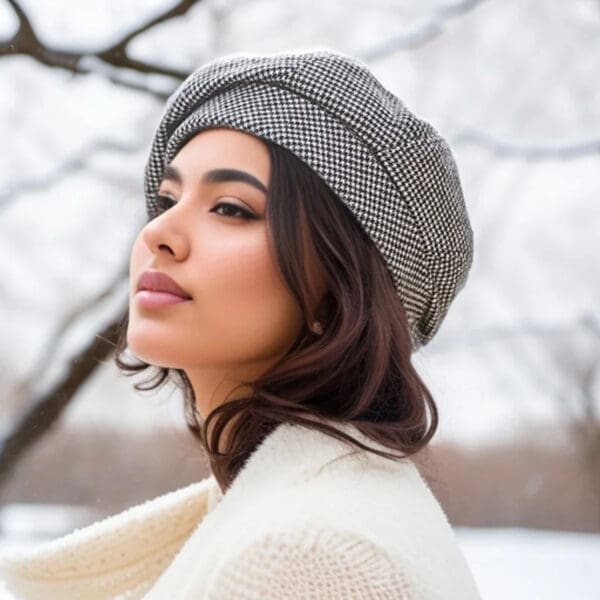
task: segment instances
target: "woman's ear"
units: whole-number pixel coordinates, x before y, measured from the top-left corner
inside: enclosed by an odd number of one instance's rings
[[[323,295],[316,309],[311,329],[320,336],[331,320],[334,304],[333,297],[329,291],[326,291]]]

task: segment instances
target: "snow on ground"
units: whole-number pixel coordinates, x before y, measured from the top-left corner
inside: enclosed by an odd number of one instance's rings
[[[492,529],[459,527],[455,529],[461,546],[478,584],[484,600],[556,600],[560,599],[597,600],[600,596],[600,535],[596,534],[512,528],[496,528]]]

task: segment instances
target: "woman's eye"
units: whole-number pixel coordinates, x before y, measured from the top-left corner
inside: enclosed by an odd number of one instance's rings
[[[225,202],[218,202],[210,211],[225,216],[231,216],[237,218],[241,218],[247,220],[255,219],[257,218],[254,214],[247,210],[242,208],[236,204]],[[225,208],[224,212],[218,212],[218,208]],[[236,212],[239,216],[235,216]]]
[[[163,211],[166,210],[175,204],[175,201],[171,198],[167,196],[163,195],[158,195],[157,193],[156,198],[159,206]]]
[[[209,211],[225,216],[247,220],[257,219],[258,217],[251,212],[235,204],[227,202],[219,202]],[[176,201],[170,197],[156,194],[156,199],[162,211],[167,210],[176,204]]]

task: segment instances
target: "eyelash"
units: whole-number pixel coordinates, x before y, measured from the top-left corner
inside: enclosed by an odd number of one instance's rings
[[[245,220],[253,220],[258,218],[249,211],[240,207],[236,204],[225,202],[218,202],[211,210],[210,212],[215,212],[215,209],[221,206],[231,207],[237,211],[242,216],[222,215],[220,216],[227,216],[233,218],[237,218]],[[166,210],[177,203],[171,198],[164,195],[156,195],[156,198],[160,206]]]

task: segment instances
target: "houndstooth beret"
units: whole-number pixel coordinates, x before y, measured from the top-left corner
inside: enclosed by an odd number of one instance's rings
[[[447,313],[450,304],[465,283],[473,259],[473,235],[464,202],[457,168],[448,144],[431,125],[410,112],[400,99],[384,88],[363,62],[332,50],[322,48],[266,54],[241,53],[225,55],[203,65],[190,74],[169,97],[154,136],[144,175],[147,218],[152,219],[161,212],[156,197],[164,169],[187,140],[204,128],[218,126],[233,128],[270,140],[290,150],[322,178],[352,212],[380,251],[389,269],[408,318],[413,352],[430,341]]]

